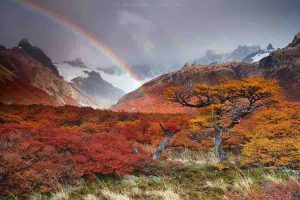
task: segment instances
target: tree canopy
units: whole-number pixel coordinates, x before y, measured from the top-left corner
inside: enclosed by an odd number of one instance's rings
[[[227,159],[221,147],[223,133],[230,131],[235,125],[239,124],[241,120],[255,111],[262,106],[274,102],[275,98],[279,92],[279,88],[276,81],[259,77],[249,78],[238,80],[230,80],[217,85],[198,84],[190,88],[186,88],[181,86],[171,87],[166,90],[166,96],[168,100],[179,104],[183,106],[195,108],[202,108],[202,115],[192,120],[193,129],[213,129],[215,136],[215,146],[217,157],[221,160]]]

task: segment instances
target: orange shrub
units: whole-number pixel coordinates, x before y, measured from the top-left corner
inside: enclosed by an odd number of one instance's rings
[[[243,147],[244,162],[247,164],[271,166],[282,166],[299,167],[300,165],[300,106],[293,104],[281,104],[275,108],[270,108],[259,113],[256,117],[257,122],[257,126],[250,130],[249,134],[253,135],[253,139]]]

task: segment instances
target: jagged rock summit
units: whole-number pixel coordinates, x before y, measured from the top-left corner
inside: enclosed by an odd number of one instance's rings
[[[271,51],[274,50],[275,50],[272,44],[271,43],[267,46],[267,50]]]
[[[59,72],[55,66],[52,62],[50,58],[39,48],[35,46],[34,46],[30,43],[28,39],[23,39],[18,43],[18,47],[21,48],[27,53],[42,64],[44,66],[48,68],[57,76],[59,76]]]
[[[292,42],[292,44],[291,42],[288,46],[290,47],[294,47],[299,46],[300,42],[300,32],[298,32],[295,36]]]

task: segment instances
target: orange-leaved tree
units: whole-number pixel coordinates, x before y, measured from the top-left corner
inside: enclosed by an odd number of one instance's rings
[[[191,88],[180,87],[171,87],[167,89],[166,96],[168,100],[179,104],[186,107],[198,108],[202,108],[202,110],[205,114],[200,116],[192,121],[193,128],[207,131],[208,130],[212,130],[214,134],[214,145],[216,156],[219,162],[225,161],[227,157],[222,147],[222,137],[224,133],[229,133],[241,120],[257,110],[257,109],[273,99],[279,90],[276,81],[258,77],[253,78],[248,78],[240,80],[232,80],[216,85],[198,84]]]

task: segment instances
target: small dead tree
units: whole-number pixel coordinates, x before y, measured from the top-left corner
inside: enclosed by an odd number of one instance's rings
[[[165,135],[165,137],[162,141],[157,147],[153,154],[152,153],[152,158],[156,160],[160,158],[161,154],[169,147],[172,137],[178,132],[180,131],[180,128],[176,128],[172,130],[165,127],[161,124],[160,125],[161,129]]]
[[[214,147],[216,156],[219,162],[227,160],[227,157],[222,147],[222,140],[224,133],[228,132],[238,124],[239,124],[242,119],[248,116],[266,103],[266,100],[270,100],[273,95],[278,92],[277,83],[272,80],[268,80],[261,78],[249,78],[241,80],[234,80],[221,84],[213,86],[202,84],[197,84],[194,88],[189,90],[182,87],[172,87],[166,90],[167,99],[183,106],[202,109],[203,114],[192,121],[193,126],[201,130],[208,129],[212,129],[214,133]]]

